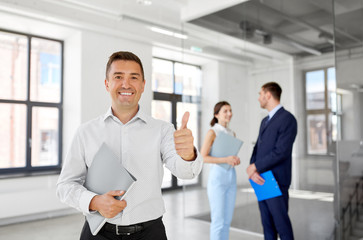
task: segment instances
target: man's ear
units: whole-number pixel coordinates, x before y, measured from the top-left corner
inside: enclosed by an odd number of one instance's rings
[[[108,82],[107,77],[104,82],[105,84],[106,89],[109,93],[109,80]]]
[[[143,80],[142,93],[144,92],[145,84],[146,84],[146,80],[144,78]]]
[[[271,100],[272,96],[271,92],[267,91],[266,90],[266,95],[269,100],[270,98]]]

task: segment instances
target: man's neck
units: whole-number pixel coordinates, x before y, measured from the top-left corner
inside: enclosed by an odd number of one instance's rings
[[[138,111],[138,107],[134,108],[126,109],[128,108],[119,108],[112,106],[112,111],[115,116],[124,124],[125,124],[131,120],[137,113]]]
[[[274,101],[272,102],[268,105],[266,109],[269,111],[267,112],[271,112],[274,108],[280,104],[280,102],[278,101]]]

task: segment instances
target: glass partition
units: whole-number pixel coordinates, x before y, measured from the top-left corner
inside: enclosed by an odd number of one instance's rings
[[[335,215],[335,219],[337,223],[336,239],[359,239],[363,236],[360,234],[361,228],[359,224],[360,216],[362,212],[363,196],[363,109],[363,31],[361,24],[363,21],[363,1],[359,0],[344,1],[334,0],[335,24],[335,35],[336,47],[335,52],[337,88],[337,98],[341,98],[341,104],[336,111],[337,124],[341,126],[341,131],[337,135],[337,160],[335,177],[337,188],[336,187],[335,202],[336,208]]]
[[[298,134],[293,147],[292,180],[289,193],[289,213],[293,227],[295,239],[334,239],[336,223],[334,219],[335,211],[334,195],[336,187],[336,143],[344,129],[342,111],[346,100],[342,97],[335,79],[339,77],[339,71],[335,72],[334,49],[334,17],[332,0],[312,1],[291,0],[287,1],[270,1],[250,0],[194,20],[192,23],[239,39],[248,42],[291,56],[291,61],[277,60],[278,56],[266,50],[266,55],[252,55],[249,48],[234,49],[236,53],[254,58],[254,64],[247,67],[248,75],[244,78],[231,74],[234,69],[227,64],[219,63],[222,70],[219,76],[218,92],[205,92],[211,79],[204,79],[202,86],[202,101],[216,100],[212,102],[202,102],[203,112],[207,112],[201,120],[202,131],[200,137],[202,144],[208,130],[213,111],[214,104],[224,99],[231,103],[234,115],[230,124],[236,132],[237,137],[243,140],[244,144],[238,155],[241,160],[240,166],[235,167],[237,178],[237,190],[233,218],[231,223],[229,239],[263,239],[263,231],[257,199],[248,179],[246,172],[257,137],[261,121],[269,113],[260,107],[258,100],[258,93],[263,84],[270,81],[278,82],[283,89],[281,104],[289,111],[294,114],[298,122]],[[211,209],[207,192],[207,186],[213,164],[204,164],[203,171],[200,177],[200,186],[188,186],[184,188],[184,217],[195,219],[210,226],[211,220]],[[239,100],[244,91],[246,87],[250,93],[244,102]],[[212,98],[213,93],[221,98]],[[350,110],[357,114],[357,109]],[[209,75],[204,70],[203,75]],[[242,114],[242,119],[236,120]],[[363,70],[363,64],[359,67]],[[206,231],[208,237],[210,232]]]

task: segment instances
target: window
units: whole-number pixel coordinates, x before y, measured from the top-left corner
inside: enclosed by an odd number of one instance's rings
[[[340,137],[341,105],[341,96],[336,93],[336,87],[335,68],[331,67],[331,68],[322,69],[305,72],[306,107],[307,137],[307,153],[317,155],[325,155],[336,152],[333,149],[339,135]]]
[[[198,66],[157,58],[153,58],[152,87],[154,98],[152,102],[152,116],[158,119],[161,119],[173,123],[176,128],[181,125],[181,119],[185,111],[190,111],[190,117],[188,123],[188,127],[192,130],[194,138],[194,145],[198,146],[199,140],[199,130],[200,112],[201,68]],[[164,168],[164,177],[162,185],[163,189],[170,189],[177,188],[183,185],[197,184],[199,179],[187,180],[180,180],[173,176],[168,169]]]
[[[0,146],[0,174],[27,174],[37,172],[59,170],[61,166],[62,118],[62,82],[63,42],[51,39],[16,32],[0,31],[0,123]]]

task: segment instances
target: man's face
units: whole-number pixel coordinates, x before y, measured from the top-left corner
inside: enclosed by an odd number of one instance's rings
[[[138,103],[144,90],[145,82],[143,78],[140,65],[136,62],[132,61],[117,60],[112,63],[109,70],[105,84],[107,90],[110,94],[112,99],[112,106],[118,108],[129,109],[133,109],[138,107]]]
[[[258,100],[260,103],[260,107],[264,109],[267,107],[268,100],[268,96],[269,92],[265,91],[262,87],[259,93],[259,97]]]

